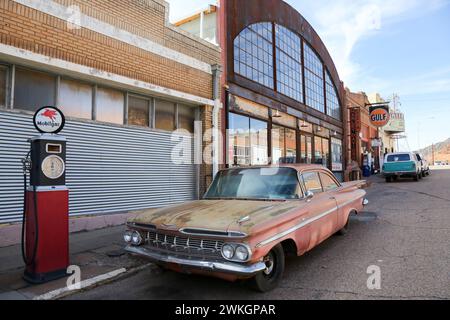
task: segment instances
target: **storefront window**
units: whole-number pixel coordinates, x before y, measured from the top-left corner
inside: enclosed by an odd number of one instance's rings
[[[151,100],[135,96],[128,96],[128,124],[132,125],[148,127],[150,126],[150,101]]]
[[[268,138],[267,123],[263,121],[252,119],[250,119],[250,136],[251,158],[251,165],[268,165]]]
[[[322,142],[322,138],[316,136],[314,140],[314,155],[315,163],[318,164],[322,165],[323,163],[323,155]]]
[[[14,107],[18,109],[33,111],[45,106],[55,106],[56,77],[45,73],[23,69],[16,68],[15,76],[14,99]]]
[[[272,129],[272,160],[273,164],[290,163],[297,163],[296,154],[296,132],[295,130],[282,127],[274,125]]]
[[[175,103],[170,102],[157,99],[155,105],[155,125],[156,129],[168,131],[175,131]]]
[[[328,139],[324,139],[320,137],[317,136],[313,139],[315,139],[314,147],[315,163],[318,164],[328,167],[328,161],[330,153],[329,146],[329,141]]]
[[[59,106],[65,115],[71,117],[87,119],[92,119],[92,113],[93,89],[92,85],[87,84],[83,83],[73,80],[65,79],[61,79],[60,83],[60,87],[59,96],[60,106]]]
[[[180,104],[178,104],[178,129],[183,129],[189,131],[190,133],[194,133],[194,129],[195,115],[196,108]]]
[[[248,117],[230,113],[229,116],[229,157],[230,165],[235,166],[243,166],[250,165],[251,162],[250,157],[250,136],[249,119]]]
[[[329,167],[330,152],[330,148],[329,141],[328,139],[322,139],[323,160],[323,164],[325,167]]]
[[[6,97],[7,75],[7,69],[5,66],[1,66],[0,64],[0,107],[5,107],[6,105]]]
[[[98,88],[96,100],[97,108],[96,112],[97,120],[106,122],[119,124],[123,124],[124,118],[124,94],[119,91],[107,88]]]
[[[311,164],[312,162],[312,137],[303,135],[301,135],[301,163]]]
[[[342,141],[337,139],[333,138],[331,142],[332,152],[332,170],[335,171],[342,171],[343,169],[343,152]]]

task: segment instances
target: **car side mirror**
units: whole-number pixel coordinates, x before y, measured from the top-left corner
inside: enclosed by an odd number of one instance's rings
[[[310,202],[314,197],[314,193],[311,191],[307,191],[305,195],[305,198],[307,202]]]

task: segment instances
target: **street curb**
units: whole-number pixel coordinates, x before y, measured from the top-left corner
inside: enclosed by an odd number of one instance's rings
[[[118,269],[105,274],[94,277],[93,278],[81,281],[81,289],[70,290],[66,287],[51,291],[47,293],[35,297],[31,300],[57,300],[83,292],[97,287],[101,285],[107,284],[130,276],[135,274],[140,271],[149,268],[156,270],[158,267],[152,263],[148,263],[143,265],[129,269],[128,270],[124,268]]]

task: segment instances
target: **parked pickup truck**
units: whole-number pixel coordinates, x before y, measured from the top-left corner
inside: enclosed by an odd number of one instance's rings
[[[417,157],[414,153],[408,153],[391,153],[386,155],[383,167],[383,174],[386,179],[386,182],[391,182],[392,180],[396,180],[400,177],[412,177],[416,182],[422,178],[422,167],[420,162]]]

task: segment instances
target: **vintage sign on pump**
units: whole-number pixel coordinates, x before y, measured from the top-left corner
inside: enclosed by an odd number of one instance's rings
[[[382,127],[386,126],[389,122],[390,118],[390,115],[389,106],[385,105],[379,105],[381,106],[376,106],[370,107],[370,120],[373,125],[377,127]]]
[[[40,132],[43,133],[57,134],[64,128],[65,122],[65,118],[62,112],[58,108],[49,106],[45,107],[39,109],[35,114],[33,120],[35,128]]]

